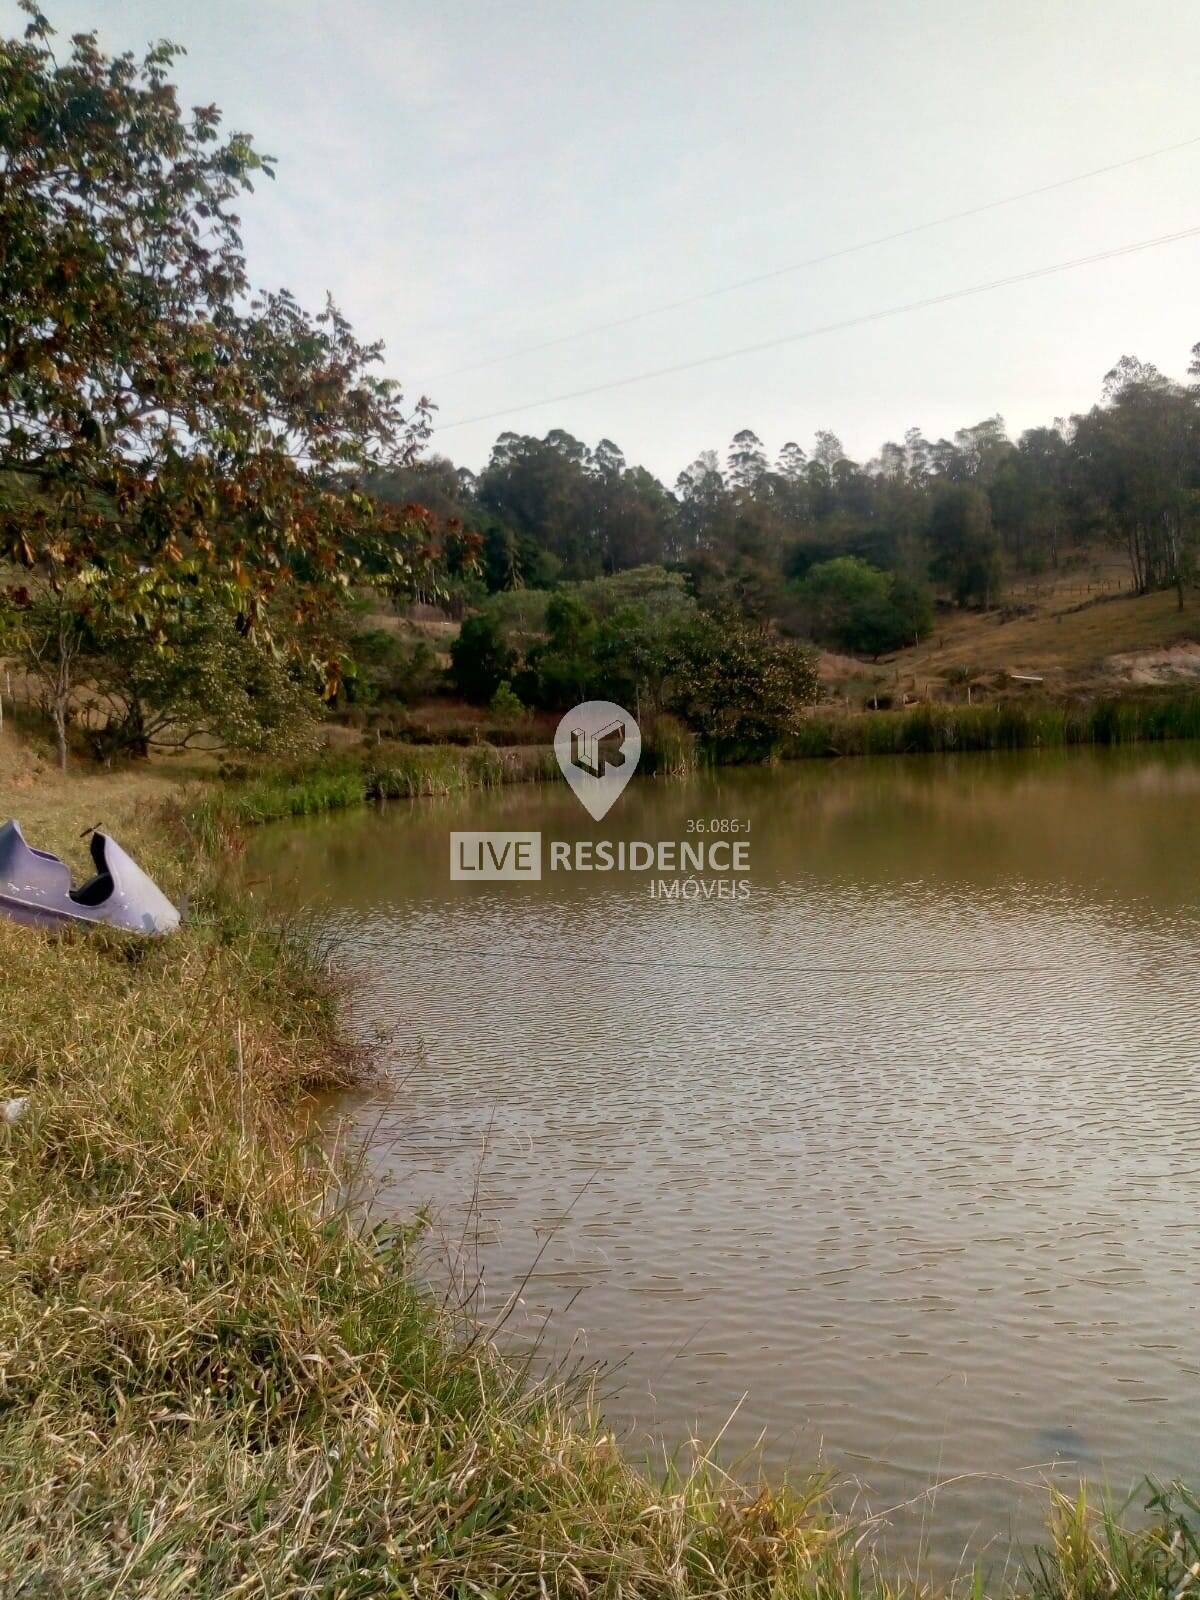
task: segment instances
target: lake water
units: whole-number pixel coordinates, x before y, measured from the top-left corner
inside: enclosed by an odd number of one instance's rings
[[[254,845],[253,874],[311,909],[353,975],[352,1023],[382,1067],[377,1083],[340,1101],[385,1209],[405,1218],[425,1202],[467,1280],[480,1269],[485,1318],[525,1285],[506,1334],[520,1342],[545,1322],[544,1351],[604,1364],[605,1412],[631,1450],[720,1431],[725,1460],[756,1445],[770,1470],[828,1464],[860,1507],[887,1514],[889,1551],[951,1565],[990,1536],[1029,1538],[1045,1511],[1044,1478],[1094,1477],[1124,1494],[1143,1472],[1198,1477],[1200,1425],[1200,752],[1186,747],[818,764],[633,783],[604,824],[594,824],[564,787],[518,788],[459,801],[425,802],[264,832]],[[547,873],[539,883],[450,883],[450,829],[540,829],[546,839],[685,839],[689,819],[737,819],[749,844],[748,898],[696,901],[652,898],[648,874]]]

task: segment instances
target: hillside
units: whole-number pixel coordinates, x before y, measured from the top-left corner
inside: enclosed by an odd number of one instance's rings
[[[919,645],[871,664],[848,657],[826,656],[822,675],[832,697],[869,698],[875,692],[919,698],[965,698],[968,682],[974,694],[1042,692],[1067,694],[1103,692],[1153,685],[1192,683],[1200,679],[1200,589],[1185,589],[1182,612],[1174,589],[1138,596],[1118,587],[1123,574],[1111,566],[1087,573],[1078,570],[1009,588],[1002,605],[989,611],[940,607],[932,634]],[[1011,676],[1042,680],[1042,684],[1013,682]]]

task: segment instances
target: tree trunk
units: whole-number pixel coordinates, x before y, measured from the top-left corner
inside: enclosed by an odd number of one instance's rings
[[[1164,524],[1168,549],[1177,596],[1178,609],[1181,613],[1184,609],[1181,542],[1179,529],[1167,512],[1164,516]]]
[[[1142,556],[1139,526],[1133,523],[1127,530],[1127,546],[1135,594],[1142,595],[1146,592],[1147,585]]]
[[[53,720],[59,768],[65,774],[68,768],[68,755],[66,733],[66,705],[61,697],[56,696],[53,705]]]

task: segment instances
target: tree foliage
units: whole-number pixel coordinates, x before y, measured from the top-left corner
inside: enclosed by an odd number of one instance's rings
[[[631,564],[665,564],[686,573],[693,593],[708,609],[735,609],[794,634],[817,629],[842,647],[873,654],[928,631],[930,590],[952,603],[984,607],[1000,602],[1009,575],[1042,572],[1105,542],[1127,555],[1132,583],[1139,592],[1192,579],[1200,532],[1200,356],[1195,357],[1189,387],[1127,356],[1114,367],[1093,410],[1011,437],[997,414],[935,440],[912,426],[863,464],[850,459],[836,433],[819,429],[809,447],[789,439],[774,461],[753,429],[738,430],[725,453],[703,449],[667,489],[606,439],[593,448],[558,428],[540,437],[503,433],[479,478],[443,465],[443,481],[455,485],[455,513],[487,539],[488,588],[514,590],[621,571]],[[829,630],[802,584],[812,568],[851,558],[887,575],[890,589],[855,605],[858,625]],[[402,475],[414,490],[424,469]]]
[[[506,642],[500,622],[493,614],[485,612],[466,619],[451,647],[451,679],[458,692],[466,699],[478,704],[489,704],[502,682],[510,679],[517,657]]]
[[[682,718],[720,758],[761,760],[773,754],[787,737],[797,731],[801,709],[818,697],[818,673],[813,653],[736,614],[720,616],[700,612],[673,642],[670,663],[672,686],[667,708]]]
[[[258,636],[230,631],[220,610],[208,608],[189,614],[171,650],[161,650],[146,633],[121,627],[89,632],[85,659],[86,689],[83,694],[83,727],[94,754],[104,761],[117,755],[146,756],[154,748],[183,749],[199,741],[226,749],[257,753],[291,753],[313,746],[316,735],[312,698],[288,658],[269,648]]]
[[[930,573],[946,585],[959,603],[975,602],[986,606],[998,591],[1001,574],[1001,547],[994,529],[989,498],[978,488],[969,484],[950,484],[941,489],[934,500],[929,521]]]
[[[332,300],[312,316],[284,289],[255,294],[248,279],[235,204],[274,168],[243,133],[223,134],[215,106],[183,113],[169,75],[177,49],[161,42],[143,56],[106,57],[91,34],[75,35],[62,62],[53,55],[48,22],[27,0],[28,27],[0,49],[0,475],[22,492],[0,496],[0,554],[26,571],[23,589],[85,598],[87,627],[141,632],[162,652],[176,648],[175,623],[198,607],[226,618],[229,632],[294,656],[332,691],[341,667],[327,622],[353,582],[367,576],[401,593],[429,583],[441,553],[431,522],[362,492],[364,474],[407,464],[428,431],[427,406],[406,407],[396,383],[376,374],[382,347],[360,342]]]
[[[551,596],[536,613],[524,605],[518,618],[505,595],[495,595],[482,612],[466,622],[452,652],[456,687],[476,704],[489,705],[507,682],[522,704],[558,712],[588,698],[614,699],[640,712],[667,712],[683,720],[706,744],[726,758],[753,760],[767,758],[794,729],[804,706],[816,699],[818,683],[814,652],[739,614],[706,612],[663,573],[646,570],[635,585],[624,585],[620,578],[579,584]]]
[[[932,599],[927,589],[901,573],[885,573],[857,556],[841,556],[812,566],[798,586],[813,637],[847,651],[876,656],[916,642],[931,630],[933,613]]]

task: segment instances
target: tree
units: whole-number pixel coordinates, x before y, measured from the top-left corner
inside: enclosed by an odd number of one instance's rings
[[[930,459],[931,447],[919,428],[915,426],[906,430],[904,444],[909,482],[916,488],[924,488],[927,484],[930,472]]]
[[[664,683],[670,668],[670,643],[673,631],[679,624],[679,614],[657,612],[648,604],[626,605],[599,622],[594,640],[595,682],[603,687],[605,697],[645,710],[659,708]]]
[[[517,692],[525,699],[546,708],[555,709],[565,708],[589,696],[596,684],[596,621],[590,608],[579,595],[559,593],[550,599],[545,616],[546,636],[528,651],[526,669],[516,680]]]
[[[780,452],[777,465],[777,473],[791,483],[798,483],[803,480],[807,464],[807,457],[802,447],[793,441],[786,442]]]
[[[485,612],[467,618],[463,623],[458,636],[451,645],[451,677],[459,693],[467,700],[477,704],[489,704],[502,682],[510,679],[517,659],[516,654],[506,643],[498,619]]]
[[[676,493],[680,509],[679,517],[685,551],[710,548],[723,542],[721,534],[729,525],[732,515],[731,500],[714,450],[704,450],[679,476],[676,483]]]
[[[1007,436],[1003,418],[997,414],[975,425],[956,432],[954,441],[961,473],[970,481],[985,487],[991,484],[1001,463],[1011,454],[1013,447]]]
[[[735,491],[750,495],[756,493],[762,486],[768,471],[767,459],[761,441],[751,429],[743,429],[733,437],[728,455],[728,477],[730,485]]]
[[[977,603],[989,606],[1000,585],[1000,546],[994,530],[987,496],[981,490],[965,485],[951,485],[942,489],[935,499],[930,513],[929,538],[932,554],[930,569],[934,577],[945,583],[959,604]]]
[[[9,591],[5,634],[37,687],[37,694],[43,711],[52,724],[59,767],[65,773],[68,763],[68,732],[86,638],[86,626],[79,582],[65,582],[39,588],[35,594],[23,585]]]
[[[815,437],[812,461],[830,475],[838,462],[844,459],[844,450],[840,439],[829,430],[818,430]]]
[[[887,575],[857,556],[842,556],[818,563],[810,567],[799,587],[810,607],[815,634],[842,642],[847,631],[849,619],[859,609],[887,593]]]
[[[1200,494],[1200,410],[1195,392],[1173,383],[1152,366],[1126,356],[1105,376],[1104,403],[1074,421],[1073,453],[1080,477],[1098,511],[1101,523],[1125,545],[1135,586],[1140,593],[1174,584],[1182,610],[1184,577],[1191,573]]]
[[[814,636],[844,649],[874,657],[915,642],[929,632],[932,624],[932,605],[927,590],[900,574],[887,574],[855,556],[843,556],[812,566],[798,588],[807,607]]]
[[[506,432],[498,437],[479,481],[479,502],[518,534],[551,551],[570,575],[581,575],[599,570],[599,559],[590,545],[586,509],[583,502],[583,465],[586,447],[556,429],[552,442]]]
[[[705,744],[723,759],[761,760],[769,758],[797,727],[802,708],[817,698],[819,680],[814,653],[734,614],[719,616],[701,613],[680,628],[671,646],[667,706],[697,733]]]
[[[240,635],[228,628],[222,612],[210,607],[179,617],[171,650],[161,649],[152,637],[118,626],[108,633],[102,625],[88,629],[83,728],[96,758],[107,761],[118,755],[146,757],[153,748],[183,749],[199,741],[205,746],[259,753],[294,753],[313,746],[316,734],[312,698],[285,658],[265,647],[256,635]]]
[[[934,600],[926,584],[904,573],[894,573],[890,579],[889,606],[895,626],[894,642],[880,645],[878,654],[924,639],[932,631],[934,620]]]
[[[312,317],[285,291],[252,293],[233,204],[274,166],[243,133],[221,137],[219,113],[210,105],[184,116],[168,74],[178,51],[164,42],[143,56],[105,57],[91,34],[76,35],[62,64],[50,52],[51,28],[29,0],[21,0],[30,24],[0,49],[0,412],[4,419],[0,474],[18,475],[24,496],[0,502],[0,555],[25,568],[27,585],[50,609],[82,596],[87,626],[95,613],[170,650],[174,618],[191,607],[220,608],[230,632],[292,655],[331,694],[341,668],[329,623],[353,582],[363,573],[401,593],[427,580],[440,555],[428,524],[361,492],[364,473],[407,463],[428,431],[426,403],[407,411],[397,385],[373,374],[382,347],[360,343],[332,301]]]
[[[994,522],[1007,550],[1027,568],[1037,569],[1047,565],[1058,567],[1062,532],[1066,516],[1066,498],[1069,469],[1069,445],[1060,426],[1032,428],[1023,433],[1016,448],[999,465],[989,492]]]

